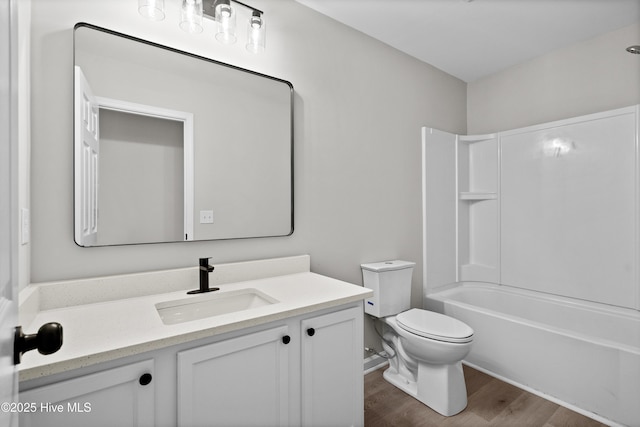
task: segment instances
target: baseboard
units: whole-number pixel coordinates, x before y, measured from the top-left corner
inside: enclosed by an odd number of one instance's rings
[[[384,351],[380,353],[369,357],[364,359],[364,373],[365,375],[378,369],[382,368],[388,364],[386,357],[385,359],[386,354]]]

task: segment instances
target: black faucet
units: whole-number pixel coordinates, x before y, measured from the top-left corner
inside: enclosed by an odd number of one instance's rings
[[[208,261],[211,258],[199,258],[199,289],[194,290],[186,292],[189,294],[196,294],[210,292],[219,290],[218,287],[209,288],[209,273],[213,271],[214,267],[210,265]]]

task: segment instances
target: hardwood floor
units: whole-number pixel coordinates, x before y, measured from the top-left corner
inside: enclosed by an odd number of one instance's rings
[[[451,417],[445,417],[385,381],[382,376],[383,368],[365,375],[365,427],[407,426],[414,427],[442,426],[447,427],[484,427],[488,426],[515,427],[597,427],[606,425],[589,418],[471,368],[464,366],[464,371],[468,397],[468,406],[463,412]]]

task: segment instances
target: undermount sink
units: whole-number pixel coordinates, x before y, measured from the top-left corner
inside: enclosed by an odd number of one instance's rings
[[[207,318],[224,314],[247,310],[280,302],[279,301],[256,289],[250,288],[233,291],[225,291],[218,293],[213,293],[187,298],[157,303],[155,306],[164,324],[169,325]]]

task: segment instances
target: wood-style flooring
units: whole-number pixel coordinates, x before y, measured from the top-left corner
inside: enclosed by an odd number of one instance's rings
[[[468,406],[463,412],[451,417],[445,417],[434,411],[384,380],[382,374],[386,367],[365,375],[365,427],[407,426],[414,427],[442,426],[449,427],[483,427],[490,426],[513,427],[597,427],[606,425],[589,418],[471,368],[464,366],[464,371],[468,397]]]

